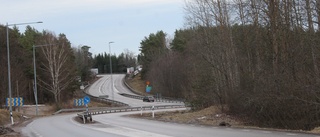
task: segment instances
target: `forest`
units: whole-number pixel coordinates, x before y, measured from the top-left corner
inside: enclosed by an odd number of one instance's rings
[[[216,105],[226,113],[248,119],[248,123],[263,127],[310,130],[320,125],[320,79],[319,75],[320,55],[320,21],[320,0],[187,0],[184,8],[185,16],[185,28],[176,30],[175,35],[171,40],[162,30],[151,34],[141,41],[140,61],[143,66],[142,78],[151,82],[153,89],[152,93],[160,93],[164,96],[169,96],[177,98],[185,98],[191,105],[193,109],[201,109],[209,106]]]
[[[24,104],[35,104],[35,96],[37,96],[39,104],[54,104],[58,106],[74,98],[74,92],[80,89],[80,85],[89,83],[89,82],[96,77],[89,71],[94,67],[98,68],[101,66],[106,66],[103,68],[110,68],[105,64],[109,64],[109,57],[112,56],[113,71],[116,73],[125,73],[127,67],[133,67],[136,62],[133,53],[128,50],[126,50],[118,56],[104,53],[104,54],[93,55],[90,51],[91,46],[85,45],[73,46],[65,34],[62,33],[58,35],[51,31],[47,30],[39,31],[29,26],[26,27],[25,32],[21,33],[17,27],[13,25],[13,28],[8,27],[10,75],[11,87],[11,94],[13,98],[18,97],[22,97],[24,101]],[[0,25],[0,64],[1,68],[0,75],[1,78],[0,83],[0,105],[5,105],[6,98],[9,97],[9,89],[7,42],[7,33],[5,25]],[[36,70],[37,86],[37,95],[35,94],[34,81],[35,70]],[[101,68],[100,73],[110,73],[109,69],[104,70]],[[33,58],[35,60],[36,68],[34,66]]]
[[[9,96],[8,89],[9,74],[8,73],[8,61],[10,64],[10,76],[12,97],[24,97],[24,104],[33,104],[35,99],[34,90],[34,74],[33,49],[34,49],[37,73],[38,103],[57,103],[63,100],[71,97],[75,88],[76,82],[75,78],[78,75],[75,70],[77,70],[76,59],[74,54],[80,50],[73,49],[65,34],[61,34],[57,35],[50,31],[45,31],[41,32],[29,26],[27,26],[24,33],[20,33],[18,28],[15,25],[12,29],[8,27],[9,51],[9,57],[8,59],[7,44],[7,36],[6,26],[0,26],[0,62],[1,66],[0,78],[1,76],[0,90],[1,100],[5,100]],[[6,101],[1,101],[2,106]]]

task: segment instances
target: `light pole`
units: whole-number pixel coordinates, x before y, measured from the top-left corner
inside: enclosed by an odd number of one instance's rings
[[[10,52],[9,47],[9,31],[8,27],[10,26],[25,25],[29,24],[44,23],[40,21],[38,22],[32,22],[26,23],[10,24],[6,23],[6,28],[7,44],[7,55],[8,71],[8,89],[9,97],[10,101],[12,99],[11,92],[11,79],[10,68],[11,70],[10,65],[10,54],[9,50]],[[11,103],[7,103],[9,104],[10,117],[12,125],[14,124],[12,114],[12,105]]]
[[[112,98],[113,102],[114,101],[114,97],[113,84],[112,71],[112,66],[111,53],[111,48],[110,44],[113,43],[115,43],[111,41],[110,43],[109,41],[109,56],[110,68],[111,82]]]
[[[36,68],[35,53],[35,48],[38,47],[49,46],[54,44],[46,44],[44,45],[33,45],[33,58],[34,72],[34,94],[36,105],[36,114],[38,117],[38,106],[37,91],[37,81],[36,72]]]

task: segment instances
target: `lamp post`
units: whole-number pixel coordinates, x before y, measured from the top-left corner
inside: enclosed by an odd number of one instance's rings
[[[44,23],[40,21],[38,22],[32,22],[26,23],[10,24],[6,23],[6,28],[7,44],[7,55],[8,71],[8,89],[9,97],[10,101],[12,99],[11,92],[11,79],[10,68],[11,70],[10,65],[10,54],[9,50],[10,52],[9,47],[9,31],[8,27],[10,26],[25,25],[29,24]],[[10,102],[9,105],[10,117],[12,125],[14,124],[12,114],[12,105]]]
[[[46,44],[44,45],[33,45],[33,58],[34,72],[34,94],[36,105],[36,115],[38,115],[38,106],[37,91],[37,81],[36,72],[36,68],[35,53],[35,48],[38,47],[49,46],[54,44]]]
[[[112,100],[114,100],[114,96],[113,85],[112,70],[112,66],[111,53],[111,48],[110,44],[113,43],[115,43],[111,41],[110,43],[109,41],[109,50],[110,58],[109,56],[110,68],[111,82],[112,98]]]

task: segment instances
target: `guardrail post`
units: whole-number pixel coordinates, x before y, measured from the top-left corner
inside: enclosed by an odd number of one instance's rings
[[[152,118],[154,118],[154,106],[152,106]]]
[[[84,114],[83,117],[84,125],[86,120]]]
[[[140,109],[141,109],[141,115],[142,117],[143,110],[142,109],[142,105]]]

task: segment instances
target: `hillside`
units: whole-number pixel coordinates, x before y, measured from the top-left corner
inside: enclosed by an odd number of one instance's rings
[[[266,130],[287,131],[298,132],[311,133],[320,134],[320,127],[314,129],[310,131],[296,130],[279,129],[273,128],[269,128],[259,127],[252,124],[249,119],[242,117],[238,116],[230,115],[226,113],[222,113],[220,109],[219,108],[215,106],[211,106],[211,107],[196,111],[189,110],[185,111],[165,112],[157,113],[155,114],[155,118],[153,119],[151,113],[145,113],[142,115],[138,114],[129,116],[131,117],[138,118],[143,118],[153,120],[157,120],[161,121],[177,123],[192,124],[198,125],[213,126],[221,126],[237,128],[263,129]],[[146,94],[143,92],[145,89],[145,82],[141,79],[140,75],[137,75],[137,76],[133,78],[128,80],[128,78],[126,81],[131,87],[142,94]]]

